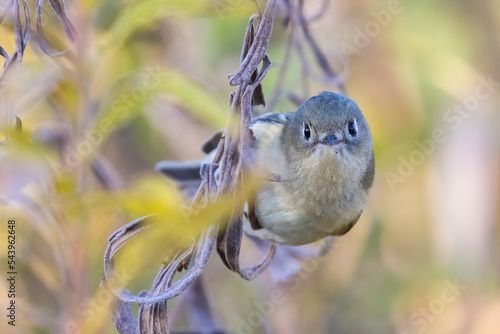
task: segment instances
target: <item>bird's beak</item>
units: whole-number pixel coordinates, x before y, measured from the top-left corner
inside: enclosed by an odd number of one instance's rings
[[[331,146],[340,144],[345,142],[341,134],[335,133],[337,134],[330,134],[326,136],[321,140],[318,142],[321,144],[327,145]]]

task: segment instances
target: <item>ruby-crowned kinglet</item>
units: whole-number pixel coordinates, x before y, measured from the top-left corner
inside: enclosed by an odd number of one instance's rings
[[[254,203],[255,216],[252,221],[245,221],[244,228],[246,233],[264,239],[287,245],[300,245],[310,243],[331,235],[343,235],[353,227],[360,217],[374,177],[374,158],[372,140],[370,129],[359,107],[351,100],[345,96],[328,92],[323,92],[303,103],[296,112],[282,113],[269,113],[253,119],[250,127],[256,139],[253,148],[258,165],[263,169],[281,175],[281,182],[263,181],[259,188]],[[155,168],[170,176],[181,179],[179,172],[183,165],[161,162]],[[190,164],[193,170],[200,165]],[[221,137],[217,136],[215,142]]]

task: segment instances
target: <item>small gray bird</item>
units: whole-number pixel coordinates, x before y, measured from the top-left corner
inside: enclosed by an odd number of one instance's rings
[[[369,190],[373,184],[375,166],[372,139],[370,129],[361,111],[355,102],[345,96],[329,92],[323,92],[303,103],[296,112],[282,113],[268,113],[252,120],[251,129],[256,139],[254,147],[257,164],[265,170],[281,175],[281,182],[262,181],[253,204],[253,212],[243,226],[247,234],[286,245],[302,245],[317,241],[330,235],[338,236],[347,233],[359,219],[363,210]],[[173,165],[166,162],[160,162],[155,169],[179,179],[179,174],[175,172],[182,165]],[[220,136],[205,147],[206,152],[219,140]]]

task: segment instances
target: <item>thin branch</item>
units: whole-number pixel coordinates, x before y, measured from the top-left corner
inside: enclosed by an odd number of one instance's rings
[[[0,15],[0,24],[2,23],[4,19],[7,15],[16,0],[9,0],[6,5],[3,9],[1,14]]]
[[[255,140],[250,130],[250,125],[254,105],[265,104],[261,84],[271,66],[271,62],[266,53],[272,30],[278,0],[269,0],[255,32],[254,22],[258,15],[252,15],[248,21],[238,69],[229,78],[229,84],[237,87],[229,96],[229,117],[212,163],[202,165],[200,173],[202,181],[191,203],[191,208],[196,209],[204,208],[217,202],[222,196],[235,199],[230,208],[230,218],[212,225],[204,229],[197,241],[186,250],[177,252],[173,258],[160,269],[150,290],[134,295],[122,286],[113,290],[123,307],[116,310],[117,316],[130,315],[128,311],[130,302],[139,303],[138,331],[146,333],[169,333],[166,305],[167,300],[177,296],[186,290],[192,283],[197,281],[207,264],[208,258],[214,246],[224,264],[232,271],[237,273],[243,278],[249,280],[256,278],[268,267],[276,251],[276,242],[270,243],[267,253],[259,263],[252,267],[244,268],[240,266],[240,251],[243,235],[244,203],[248,201],[243,190],[246,183],[250,178],[250,171],[257,169],[252,152],[252,147]],[[310,32],[302,11],[304,1],[300,0],[297,7],[287,0],[290,12],[291,30],[284,59],[269,109],[273,109],[279,98],[292,51],[297,51],[301,64],[303,76],[304,96],[308,96],[308,80],[311,72],[310,65],[304,55],[302,33],[312,49],[319,65],[328,77],[337,78]],[[131,238],[152,226],[148,217],[143,217],[123,227],[110,237],[104,260],[105,276],[103,284],[113,279],[114,272],[113,259],[117,251]],[[207,315],[208,300],[202,298],[196,303],[203,306],[202,318],[209,319],[205,327],[214,327],[211,315]],[[280,182],[280,175],[265,171],[259,170],[259,175],[269,181]],[[192,263],[182,278],[173,283],[175,273],[187,267],[188,262]],[[290,252],[294,256],[300,257],[307,255]],[[134,326],[135,322],[131,320],[127,321]]]
[[[314,38],[310,32],[308,22],[303,12],[303,4],[304,0],[299,0],[298,18],[304,34],[306,40],[310,46],[313,52],[317,62],[322,70],[331,81],[336,84],[341,92],[345,95],[345,89],[344,85],[343,80],[339,79],[336,74],[332,69],[329,64],[327,59]]]
[[[289,63],[291,57],[293,41],[293,34],[290,34],[286,44],[286,47],[283,58],[275,85],[271,94],[271,97],[264,113],[269,112],[274,112],[275,107],[277,103],[282,92],[282,88],[286,74],[288,69]]]
[[[124,182],[122,176],[118,172],[114,166],[103,156],[99,155],[93,160],[91,164],[91,168],[97,178],[102,185],[104,189],[113,190],[119,189],[123,186]]]
[[[197,329],[203,332],[216,332],[219,327],[215,320],[211,311],[210,304],[206,294],[202,277],[199,277],[191,286],[188,295],[187,312],[189,319],[190,328],[195,330]]]
[[[5,66],[5,65],[10,59],[10,57],[4,48],[0,46],[0,56],[1,56],[7,61],[4,64],[4,68]]]
[[[293,46],[296,51],[299,58],[300,63],[301,67],[301,77],[302,83],[303,95],[306,100],[309,95],[309,86],[308,82],[309,78],[309,64],[306,59],[305,55],[303,51],[303,46],[299,28],[300,26],[297,10],[294,5],[290,2],[290,9],[291,11],[290,16],[290,20],[292,28],[292,40]]]
[[[261,83],[272,64],[267,55],[267,47],[273,24],[277,0],[269,0],[255,35],[253,26],[254,16],[250,17],[245,36],[240,67],[230,78],[230,83],[239,87],[230,95],[231,114],[212,163],[203,165],[201,171],[202,182],[191,204],[191,208],[202,208],[214,203],[222,196],[230,196],[238,199],[244,182],[254,162],[250,154],[252,140],[249,128],[253,105],[264,103],[263,96],[257,98]],[[169,333],[166,309],[166,301],[180,294],[198,278],[206,266],[211,250],[216,244],[221,257],[228,267],[246,279],[254,279],[269,265],[277,246],[273,243],[266,257],[256,266],[249,268],[240,268],[239,258],[242,234],[242,226],[243,208],[242,203],[234,203],[232,218],[229,223],[220,222],[205,229],[196,243],[183,253],[177,253],[171,261],[160,270],[150,291],[142,293],[136,296],[123,287],[115,288],[113,291],[123,307],[115,309],[117,313],[114,317],[129,316],[127,303],[135,302],[140,304],[138,324],[140,332]],[[148,217],[137,220],[121,228],[110,237],[104,260],[105,276],[103,284],[112,280],[114,271],[113,258],[116,253],[126,242],[151,226]],[[193,257],[192,265],[184,276],[172,284],[173,276]],[[279,181],[279,176],[268,173],[266,177]],[[219,176],[216,182],[215,171],[219,170]],[[258,65],[262,62],[262,69],[258,72]]]
[[[330,2],[330,0],[323,0],[320,7],[317,12],[312,15],[308,18],[307,19],[308,22],[313,22],[322,18],[328,9]]]

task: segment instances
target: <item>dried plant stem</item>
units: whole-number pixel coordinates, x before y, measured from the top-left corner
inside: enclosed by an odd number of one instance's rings
[[[229,77],[229,84],[237,87],[229,99],[230,104],[228,121],[212,162],[202,166],[200,173],[202,182],[191,203],[192,209],[200,209],[215,203],[223,196],[236,199],[232,203],[230,218],[226,221],[221,221],[203,230],[199,239],[186,250],[179,251],[168,264],[162,266],[150,290],[141,293],[136,296],[122,286],[113,290],[118,300],[114,312],[114,319],[127,322],[141,333],[169,333],[166,305],[168,299],[178,296],[197,280],[207,264],[208,258],[214,246],[223,262],[228,268],[248,280],[254,279],[267,268],[276,251],[276,243],[271,243],[268,251],[260,263],[252,267],[244,268],[240,266],[239,260],[243,231],[244,207],[245,197],[243,192],[244,186],[249,179],[251,170],[256,169],[253,155],[251,151],[254,139],[250,131],[250,125],[254,105],[265,105],[261,84],[271,66],[271,62],[267,54],[267,47],[271,34],[278,0],[268,0],[264,12],[261,16],[253,15],[249,18],[242,49],[239,68]],[[272,111],[279,98],[292,51],[296,50],[301,64],[304,98],[309,95],[308,81],[312,72],[304,51],[303,41],[306,40],[312,51],[319,66],[328,80],[337,84],[340,91],[343,91],[343,83],[337,77],[309,30],[308,22],[303,13],[303,1],[299,0],[296,5],[290,1],[284,1],[288,6],[291,25],[291,32],[288,40],[282,65],[268,110]],[[105,276],[103,283],[113,280],[113,258],[116,253],[126,242],[154,224],[154,217],[149,216],[137,220],[121,228],[110,237],[104,260]],[[209,326],[215,326],[208,311],[208,303],[195,284],[193,291],[198,291],[196,298],[201,309],[196,309],[190,313],[198,315],[194,322],[203,322]],[[185,267],[190,260],[192,265],[183,276],[173,284],[173,278],[177,271]],[[265,171],[260,171],[263,178],[271,181],[280,182],[281,176]],[[138,319],[131,319],[130,306],[131,302],[140,303]],[[129,333],[127,329],[120,328],[115,320],[119,333]],[[254,25],[256,18],[260,18],[256,31]],[[321,14],[315,14],[312,19],[316,18]]]
[[[229,222],[220,222],[205,229],[196,243],[183,253],[177,253],[169,263],[161,268],[150,290],[135,296],[123,287],[113,290],[120,302],[116,302],[113,319],[122,321],[125,317],[130,326],[137,326],[140,333],[169,333],[166,308],[166,301],[180,294],[198,278],[206,266],[210,252],[216,244],[218,252],[226,266],[246,279],[254,279],[269,265],[277,245],[273,243],[266,257],[256,266],[249,268],[241,268],[239,264],[239,255],[242,236],[243,204],[236,200],[242,196],[241,191],[250,169],[253,165],[253,158],[250,153],[252,142],[249,129],[253,105],[265,103],[261,89],[261,83],[270,67],[271,63],[267,55],[267,47],[272,30],[276,8],[277,0],[269,0],[255,34],[253,27],[255,16],[251,17],[246,30],[240,65],[236,72],[230,76],[230,84],[238,86],[230,97],[230,113],[227,125],[212,163],[203,165],[201,171],[202,182],[191,204],[192,208],[202,208],[216,202],[222,196],[229,196],[236,199]],[[152,226],[152,217],[143,217],[121,228],[110,237],[104,260],[105,274],[103,284],[113,280],[113,258],[117,251],[131,238]],[[183,267],[192,258],[192,265],[184,276],[173,284],[173,278],[178,269]],[[138,322],[130,318],[130,302],[140,303]],[[266,177],[279,181],[279,176],[268,173]],[[119,333],[125,333],[130,329],[121,329],[115,320]],[[218,181],[214,176],[217,169],[219,173]],[[262,70],[257,69],[262,62]]]
[[[30,39],[31,31],[31,23],[30,8],[25,0],[9,0],[0,14],[0,25],[8,15],[13,11],[12,15],[15,44],[15,48],[13,52],[10,56],[2,46],[0,46],[0,56],[5,59],[2,70],[0,72],[0,91],[6,83],[8,76],[12,73],[15,68],[20,66],[22,62],[25,50]],[[61,22],[69,39],[74,42],[77,36],[77,31],[71,22],[65,8],[64,0],[48,0],[51,6]],[[47,54],[53,56],[61,55],[64,53],[54,54],[50,53],[47,47],[42,28],[41,9],[43,4],[43,0],[36,0],[36,6],[35,13],[39,35],[38,42],[42,50]],[[12,103],[7,102],[2,108],[5,112],[5,121],[7,127],[12,124],[16,116],[14,116],[14,108]],[[21,19],[21,9],[20,2],[22,5],[23,19]]]
[[[271,97],[266,107],[266,112],[273,112],[282,92],[282,88],[286,74],[288,69],[292,51],[292,44],[293,46],[292,40],[295,36],[291,33],[286,44],[286,47],[276,83],[271,94]]]

